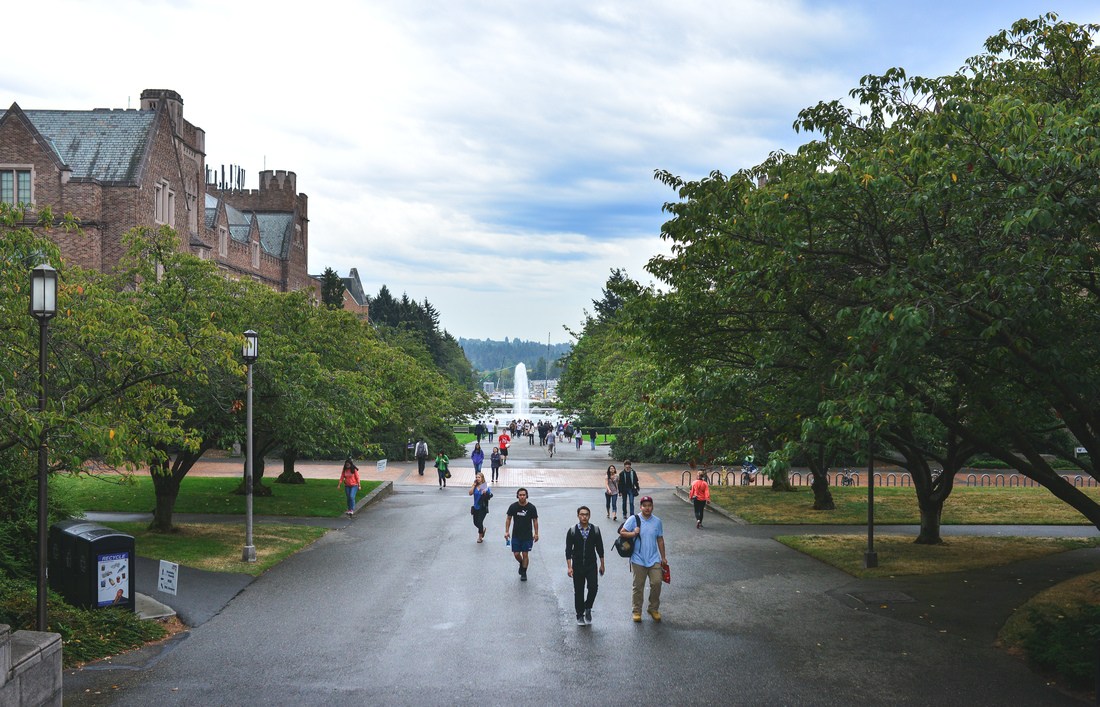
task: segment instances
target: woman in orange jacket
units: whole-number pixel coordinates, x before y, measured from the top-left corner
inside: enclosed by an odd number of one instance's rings
[[[346,513],[349,517],[353,515],[355,506],[355,498],[360,485],[360,481],[357,468],[349,457],[345,461],[337,487],[344,486],[347,500],[347,509]]]
[[[693,503],[695,516],[697,520],[696,528],[701,528],[705,509],[710,500],[710,493],[705,471],[701,470],[698,473],[698,477],[692,484],[690,490],[690,497]]]

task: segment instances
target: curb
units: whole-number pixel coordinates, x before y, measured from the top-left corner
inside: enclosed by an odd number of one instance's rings
[[[387,480],[357,502],[353,513],[357,514],[361,510],[367,506],[392,494],[393,492],[393,481]]]
[[[706,510],[722,516],[739,525],[751,525],[747,521],[733,514],[721,507],[712,503],[707,505]],[[673,491],[674,495],[686,503],[691,504],[690,492],[687,488],[680,486],[676,486]]]

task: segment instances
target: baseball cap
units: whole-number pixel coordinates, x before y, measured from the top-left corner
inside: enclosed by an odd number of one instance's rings
[[[640,498],[639,502],[640,504],[648,502],[653,504],[653,498],[650,496],[644,496]]]

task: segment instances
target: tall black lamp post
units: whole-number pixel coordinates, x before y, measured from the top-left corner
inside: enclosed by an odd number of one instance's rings
[[[48,322],[57,312],[57,271],[46,262],[31,271],[31,291],[29,312],[39,323],[39,410],[43,427],[40,435],[38,455],[38,498],[37,521],[38,556],[37,595],[37,631],[46,631],[47,627],[47,478],[47,434],[44,416],[47,398],[46,371],[46,359]]]
[[[252,394],[253,390],[252,367],[258,356],[258,333],[252,330],[244,332],[245,342],[243,347],[242,356],[246,364],[247,374],[246,397],[246,454],[245,467],[246,521],[246,538],[241,560],[248,562],[256,562],[256,554],[253,542],[253,417]]]
[[[868,568],[874,568],[878,567],[877,553],[874,549],[874,462],[873,458],[874,450],[874,437],[872,431],[869,436],[868,461],[868,492],[867,550],[865,552],[863,567]]]

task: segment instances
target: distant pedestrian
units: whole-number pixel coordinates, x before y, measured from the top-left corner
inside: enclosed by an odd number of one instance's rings
[[[519,564],[519,573],[521,581],[527,581],[527,571],[529,563],[529,553],[539,538],[537,510],[533,504],[528,502],[528,490],[520,487],[517,491],[517,501],[512,503],[507,510],[505,529],[505,539],[510,542],[511,547],[514,557]],[[513,519],[515,519],[514,536],[510,534]]]
[[[576,449],[580,451],[583,441],[583,431],[578,427],[575,431],[575,439]]]
[[[553,458],[555,450],[555,438],[552,432],[547,436],[547,451],[550,458]]]
[[[690,497],[694,507],[694,511],[697,522],[696,527],[701,529],[706,507],[710,500],[710,494],[709,485],[706,479],[706,473],[703,469],[698,472],[697,478],[692,484],[690,490]]]
[[[511,436],[506,431],[502,431],[498,438],[498,444],[502,459],[502,464],[506,466],[508,455],[508,447],[511,441]]]
[[[482,543],[485,533],[484,520],[488,513],[488,504],[493,495],[483,475],[480,471],[475,473],[475,478],[468,495],[473,496],[471,511],[473,522],[478,531],[477,543]]]
[[[449,467],[449,458],[442,451],[437,453],[437,456],[434,465],[437,470],[440,491],[447,486],[446,481],[450,476]]]
[[[471,454],[471,459],[475,472],[475,474],[480,472],[481,470],[485,455],[481,447],[479,442],[477,442],[474,449]]]
[[[338,488],[344,486],[347,504],[347,508],[346,515],[350,517],[354,512],[356,495],[360,486],[360,480],[357,467],[350,458],[347,458],[344,463],[338,484]]]
[[[491,444],[493,441],[497,431],[498,421],[493,421],[489,428],[488,435],[488,440]]]
[[[567,532],[565,552],[568,576],[573,579],[574,589],[574,601],[577,624],[582,626],[592,622],[592,607],[598,591],[598,576],[602,576],[605,570],[603,542],[599,527],[590,523],[591,512],[587,506],[582,506],[577,509],[578,523]],[[587,584],[587,596],[585,591]]]
[[[474,428],[475,437],[477,443],[480,443],[481,439],[485,432],[485,425],[479,420]]]
[[[617,502],[619,493],[618,482],[618,477],[615,465],[609,465],[606,472],[605,489],[605,504],[607,512],[607,517],[617,521]]]
[[[632,592],[632,617],[634,622],[640,622],[645,584],[648,578],[650,589],[647,611],[654,621],[661,621],[660,601],[663,578],[663,569],[667,562],[662,522],[653,512],[653,498],[644,495],[640,500],[641,514],[628,517],[619,534],[626,538],[635,538],[634,547],[630,560],[630,567],[633,575]]]
[[[590,428],[589,433],[589,437],[591,445],[591,450],[596,450],[597,434],[595,428]]]
[[[494,484],[498,479],[499,471],[502,461],[501,453],[497,447],[493,447],[490,457],[491,467],[491,479]]]
[[[619,490],[622,497],[622,507],[624,512],[624,516],[635,514],[635,505],[634,500],[640,491],[637,473],[633,469],[631,460],[624,460],[624,467],[622,471],[619,475],[618,484]]]
[[[429,455],[428,447],[425,441],[421,438],[416,445],[414,454],[417,460],[418,466],[418,471],[419,475],[423,476],[427,459]]]

